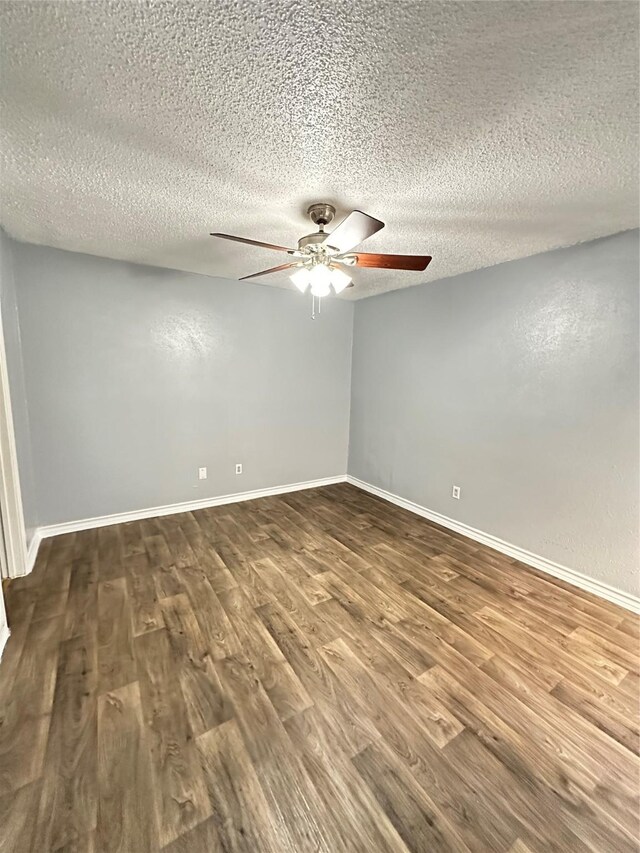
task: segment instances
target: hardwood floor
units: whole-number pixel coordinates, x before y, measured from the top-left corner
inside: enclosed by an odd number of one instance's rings
[[[638,778],[639,621],[633,615],[345,484],[63,536],[43,541],[34,573],[6,585],[11,634],[0,668],[0,851],[213,853],[221,850],[260,853],[415,851],[596,851],[638,850]]]

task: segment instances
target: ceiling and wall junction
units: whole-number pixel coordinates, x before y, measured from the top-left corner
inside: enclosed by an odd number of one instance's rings
[[[434,260],[425,273],[355,270],[356,285],[343,298],[358,298],[449,276],[635,227],[638,223],[637,146],[638,5],[631,2],[424,3],[359,0],[321,4],[286,0],[114,4],[113,3],[3,2],[0,9],[3,43],[1,77],[3,165],[0,178],[3,226],[18,240],[139,263],[234,278],[277,264],[273,253],[209,238],[213,229],[291,246],[310,229],[304,210],[314,200],[335,203],[339,216],[357,207],[385,221],[387,227],[365,244],[368,252],[432,253]],[[260,280],[264,285],[294,287],[284,272]]]

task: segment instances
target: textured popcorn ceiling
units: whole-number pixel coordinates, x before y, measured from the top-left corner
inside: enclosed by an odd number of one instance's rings
[[[303,214],[309,201],[332,201],[342,214],[356,206],[385,221],[387,227],[364,244],[367,251],[430,253],[435,257],[426,273],[356,270],[349,299],[412,285],[623,230],[638,225],[637,111],[638,4],[634,2],[407,2],[403,0],[259,0],[203,2],[97,2],[3,2],[0,7],[2,51],[2,225],[17,239],[115,258],[233,278],[283,262],[282,255],[209,238],[208,231],[218,230],[289,245],[313,228]],[[266,285],[292,287],[285,274],[258,279]]]

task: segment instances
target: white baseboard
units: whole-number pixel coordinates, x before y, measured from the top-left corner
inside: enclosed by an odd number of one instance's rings
[[[24,571],[20,574],[11,575],[11,578],[17,578],[26,576],[33,570],[37,556],[42,537],[40,533],[39,529],[35,529],[28,547],[25,547],[25,558],[23,566]]]
[[[620,606],[635,613],[640,613],[640,598],[599,581],[573,569],[566,567],[507,542],[497,537],[435,512],[409,500],[400,497],[383,489],[348,475],[346,481],[357,487],[440,525],[533,567]]]
[[[33,570],[37,556],[42,537],[40,529],[37,529],[33,535],[27,551],[26,566],[26,574],[29,574]]]
[[[0,661],[2,658],[3,652],[10,635],[10,631],[9,626],[5,624],[0,627]]]
[[[36,535],[41,539],[68,533],[144,519],[196,510],[272,496],[345,482],[346,474],[331,477],[262,489],[197,500],[104,516],[90,518],[39,527]],[[38,546],[36,545],[33,559],[34,563]],[[30,570],[34,564],[30,562]]]
[[[43,538],[104,526],[217,506],[340,483],[346,481],[357,487],[493,549],[596,595],[635,613],[640,613],[640,598],[615,588],[575,570],[566,567],[481,531],[351,476],[340,475],[327,478],[181,503],[45,526],[37,529],[28,549],[27,566],[28,573],[33,569],[40,543]]]

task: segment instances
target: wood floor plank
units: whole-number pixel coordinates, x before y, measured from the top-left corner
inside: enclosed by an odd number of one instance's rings
[[[0,797],[0,853],[30,853],[34,850],[33,837],[35,826],[33,815],[37,812],[40,793],[40,779],[27,784]]]
[[[256,769],[262,788],[279,830],[282,850],[294,853],[311,851],[333,853],[341,848],[334,845],[335,834],[332,830],[333,819],[322,802],[299,758],[289,747],[288,736],[269,699],[253,673],[253,669],[247,660],[227,658],[216,663],[223,683],[230,693],[237,714],[236,718],[250,758]]]
[[[114,580],[123,576],[124,572],[122,561],[122,549],[121,532],[119,524],[98,528],[97,535],[98,559],[100,570],[99,578],[101,583],[110,580]]]
[[[569,849],[573,853],[585,853],[590,849],[557,816],[555,812],[546,811],[545,826],[541,825],[540,816],[544,808],[544,799],[540,800],[535,789],[523,783],[521,778],[492,754],[472,731],[465,729],[445,748],[445,755],[452,768],[466,777],[482,784],[482,780],[491,780],[490,784],[484,785],[484,794],[495,810],[498,806],[507,810],[520,825],[522,836],[535,849],[543,849],[553,853],[563,853]]]
[[[318,644],[335,638],[335,627],[325,618],[322,610],[316,605],[311,606],[288,576],[284,574],[274,560],[270,558],[256,562],[255,565],[260,574],[265,590],[270,590],[270,602],[276,602],[294,617],[296,622],[308,636],[311,643]]]
[[[145,545],[151,566],[153,567],[157,593],[160,598],[176,595],[183,591],[182,585],[175,570],[174,558],[163,533],[159,532],[145,537]]]
[[[165,846],[209,817],[212,812],[196,750],[186,705],[180,683],[180,657],[177,657],[166,629],[140,635],[134,640],[140,688],[141,705],[146,731],[147,744],[150,754],[150,770],[151,804],[157,824],[160,846]]]
[[[43,765],[40,801],[34,843],[37,850],[56,850],[77,847],[80,840],[92,835],[96,827],[98,798],[96,754],[97,744],[97,698],[98,676],[96,631],[76,635],[61,643],[55,694],[48,737],[47,751]]]
[[[551,690],[552,695],[564,704],[578,712],[584,719],[590,722],[631,751],[636,754],[640,754],[640,734],[637,723],[629,720],[628,716],[614,708],[606,705],[590,694],[567,680],[563,680]]]
[[[209,526],[209,514],[207,510],[201,510],[191,514],[193,520],[197,526],[197,531],[192,529],[186,534],[193,549],[198,555],[199,565],[206,573],[212,587],[216,593],[235,587],[238,584],[215,547],[216,541]]]
[[[615,686],[620,684],[627,672],[606,659],[599,651],[577,641],[568,651],[562,646],[548,639],[542,634],[531,635],[522,631],[520,627],[507,616],[491,608],[486,607],[474,614],[475,618],[504,636],[506,640],[518,646],[527,647],[556,672],[565,677],[570,677],[577,672],[587,677]]]
[[[158,524],[163,534],[164,538],[172,557],[172,564],[177,570],[196,564],[196,556],[187,538],[181,528],[180,521],[180,516],[164,516],[158,519]]]
[[[521,839],[518,839],[510,849],[509,847],[509,853],[534,853]]]
[[[381,646],[387,649],[411,675],[418,676],[435,665],[437,658],[419,641],[412,640],[403,629],[405,622],[401,622],[397,625],[385,624],[369,627],[369,632]]]
[[[123,560],[146,553],[141,524],[138,520],[123,523],[120,527],[121,535],[121,555]]]
[[[617,625],[617,630],[634,638],[638,641],[640,641],[640,617],[627,616]]]
[[[618,641],[614,642],[591,630],[583,628],[578,628],[570,634],[568,640],[584,644],[599,651],[608,659],[626,672],[632,672],[637,675],[640,673],[640,657],[637,653],[638,649],[632,651]]]
[[[452,826],[446,820],[428,795],[417,783],[409,771],[383,743],[371,745],[353,759],[358,772],[367,783],[398,833],[413,850],[446,851],[466,853],[469,849]]]
[[[65,618],[63,634],[64,639],[69,639],[76,636],[95,631],[98,618],[98,563],[96,555],[88,558],[76,559],[71,564],[70,579],[68,597],[64,611]]]
[[[532,743],[536,742],[544,755],[550,744],[557,739],[556,752],[558,760],[576,783],[589,790],[604,776],[612,773],[618,776],[616,788],[620,801],[619,805],[622,813],[626,809],[633,813],[637,807],[638,790],[633,780],[639,764],[629,751],[578,714],[564,706],[558,704],[546,692],[527,689],[522,696],[522,681],[517,679],[518,690],[512,690],[507,664],[500,670],[503,675],[500,680],[486,678],[483,671],[467,672],[467,684],[473,687],[475,698],[498,715],[508,720],[510,728]],[[419,678],[433,687],[433,679],[451,685],[463,676],[464,670],[453,676],[437,667]]]
[[[161,607],[186,708],[191,733],[195,737],[231,718],[233,712],[229,701],[221,685],[214,666],[214,662],[189,600],[185,593],[161,600]]]
[[[27,705],[20,700],[9,700],[0,710],[0,797],[9,796],[18,789],[40,779],[44,762],[50,719],[47,714],[30,714]]]
[[[619,685],[620,691],[629,698],[636,708],[638,707],[638,703],[640,696],[640,677],[634,673],[628,673]]]
[[[474,816],[478,811],[476,804],[478,793],[474,788],[466,785],[462,777],[451,773],[451,777],[433,774],[435,769],[443,766],[442,752],[424,730],[412,708],[401,704],[391,691],[386,689],[353,653],[345,641],[339,640],[324,647],[322,651],[330,665],[345,685],[349,685],[353,695],[357,696],[363,709],[368,706],[383,739],[401,761],[408,764],[422,788],[429,791],[440,813],[448,816],[447,821],[464,840],[464,844],[475,850],[502,848],[507,841],[511,842],[522,828],[516,821],[506,821],[501,814],[494,820]],[[375,706],[370,701],[370,696],[376,696]]]
[[[96,559],[99,557],[99,528],[91,528],[84,530],[76,531],[73,537],[72,561],[86,559],[91,555]],[[54,537],[51,541],[54,544],[58,537]]]
[[[619,824],[619,816],[628,824],[634,809],[630,806],[627,785],[619,792],[617,801],[608,803],[616,817],[605,828],[601,807],[591,799],[597,783],[592,773],[579,764],[575,766],[570,757],[558,751],[558,745],[549,750],[531,737],[539,734],[527,716],[517,719],[500,701],[504,693],[494,694],[490,685],[480,693],[481,699],[471,692],[477,682],[464,678],[466,688],[448,673],[436,667],[420,677],[432,691],[480,740],[487,749],[542,799],[545,811],[561,813],[566,826],[593,851],[632,851],[631,835]]]
[[[0,707],[0,796],[34,781],[40,777],[44,760],[57,674],[58,650],[62,627],[63,616],[31,622],[20,660],[19,670],[11,692]]]
[[[280,719],[284,721],[306,709],[312,707],[313,701],[288,662],[284,661],[273,668],[270,673],[270,680],[262,683],[266,692]]]
[[[442,747],[456,736],[462,729],[460,722],[443,706],[433,699],[423,685],[407,671],[396,656],[382,643],[377,642],[376,637],[383,635],[383,631],[368,632],[356,623],[343,611],[346,618],[337,616],[341,607],[331,609],[333,618],[337,620],[342,629],[342,636],[348,640],[349,645],[359,659],[374,673],[380,684],[385,686],[391,693],[401,699],[412,712],[418,717],[424,730],[438,746]]]
[[[540,690],[534,685],[526,684],[508,661],[503,661],[500,669],[493,669],[491,673],[494,684],[506,688],[512,695],[525,704],[528,712],[534,714],[540,727],[547,726],[554,731],[567,727],[569,731],[565,738],[565,744],[572,744],[580,754],[586,753],[589,757],[583,764],[590,767],[604,766],[613,759],[622,772],[633,773],[636,763],[635,759],[616,741],[600,730],[595,731],[590,721],[568,705],[557,703],[555,695]],[[482,668],[485,673],[492,662]]]
[[[405,737],[407,742],[416,743],[418,739],[422,741],[428,736],[437,747],[443,745],[460,730],[458,721],[443,708],[443,715],[451,721],[449,725],[452,730],[447,738],[443,737],[442,727],[434,728],[429,722],[425,707],[420,701],[403,704],[399,693],[390,679],[382,676],[358,655],[357,644],[352,640],[339,639],[320,648],[320,653],[332,670],[342,683],[357,700],[364,711],[369,697],[376,696],[375,708],[370,705],[369,713],[382,737],[387,737],[395,724],[397,734]],[[413,727],[420,738],[408,735]]]
[[[190,567],[181,571],[183,582],[201,631],[206,641],[209,652],[215,660],[240,654],[242,650],[240,641],[210,581],[210,576],[208,572],[197,567]]]
[[[278,646],[260,620],[250,603],[248,598],[241,589],[237,588],[220,594],[220,600],[240,642],[242,654],[248,658],[258,677],[262,683],[273,684],[275,677],[274,670],[277,665],[285,660],[284,656]]]
[[[330,720],[315,706],[287,720],[286,728],[293,742],[301,755],[306,769],[329,810],[336,816],[342,842],[348,849],[384,853],[406,853],[407,847],[385,813],[379,807],[370,789],[358,774],[349,758],[341,750],[340,738]]]
[[[555,686],[562,677],[561,673],[556,672],[548,658],[541,654],[532,643],[527,642],[527,634],[520,632],[518,626],[512,626],[522,643],[514,643],[513,639],[505,635],[477,615],[475,598],[466,596],[461,599],[453,590],[431,589],[427,590],[421,585],[420,597],[443,617],[480,643],[482,647],[495,655],[505,655],[514,666],[520,669],[526,681],[535,681],[542,689],[549,690]],[[493,658],[489,657],[479,664],[483,666]]]
[[[58,537],[53,540],[42,579],[37,589],[36,604],[33,615],[33,620],[47,619],[65,612],[67,602],[76,533]]]
[[[98,648],[99,688],[100,692],[110,691],[127,684],[136,679],[136,663],[133,651],[133,619],[126,578],[118,577],[98,584]]]
[[[314,575],[308,573],[305,568],[305,561],[306,553],[303,551],[294,553],[274,554],[270,557],[270,562],[276,565],[279,570],[290,582],[291,587],[299,592],[309,605],[313,606],[321,602],[330,600],[332,596]],[[261,561],[258,566],[264,566]]]
[[[282,850],[277,825],[266,800],[254,767],[245,746],[236,722],[231,720],[201,735],[196,742],[213,810],[212,819],[217,829],[221,849],[228,851],[262,850],[266,853],[278,853]]]
[[[358,704],[346,689],[341,686],[322,656],[314,647],[304,630],[281,605],[274,603],[259,609],[260,617],[279,646],[302,684],[317,706],[322,709],[334,727],[334,739],[341,751],[350,756],[354,755],[380,736],[374,724],[361,714]]]
[[[639,846],[640,620],[622,609],[344,483],[327,487],[72,533],[42,541],[33,573],[4,585],[11,633],[0,666],[0,853],[220,853],[396,853],[463,850],[475,853],[632,853]]]
[[[192,829],[179,836],[175,841],[170,843],[162,848],[162,853],[218,853],[225,850],[221,845],[215,816],[202,822]]]
[[[0,682],[0,718],[2,707],[11,700],[14,685],[20,670],[20,661],[30,628],[35,602],[24,599],[25,606],[20,608],[20,612],[12,610],[10,627],[11,633],[11,642],[7,644],[2,657],[2,678]]]
[[[151,570],[149,558],[146,550],[141,550],[123,557],[123,564],[132,613],[133,631],[134,636],[160,628],[163,624],[154,577]],[[132,542],[128,547],[129,551],[134,547]]]
[[[99,793],[96,834],[98,850],[102,853],[151,853],[159,848],[153,797],[153,780],[138,683],[134,682],[98,696],[97,719],[97,773]]]

